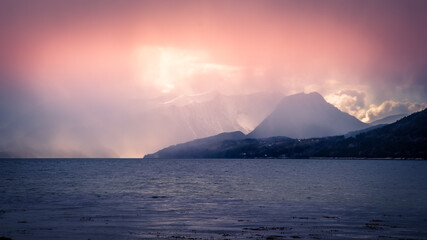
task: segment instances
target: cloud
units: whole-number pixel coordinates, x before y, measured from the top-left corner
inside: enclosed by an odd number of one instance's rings
[[[398,102],[391,100],[387,100],[389,101],[385,101],[379,105],[371,104],[365,114],[365,118],[363,120],[367,122],[371,122],[388,116],[399,114],[410,114],[414,112],[420,111],[426,108],[427,104],[423,103],[400,102]]]
[[[365,115],[365,103],[366,93],[355,90],[342,90],[338,92],[331,94],[325,97],[326,100],[330,103],[334,105],[342,111],[346,112],[360,119],[363,119]]]
[[[342,111],[354,116],[360,120],[366,122],[371,122],[388,116],[400,114],[404,114],[408,115],[415,112],[423,110],[427,107],[427,103],[418,103],[414,102],[402,101],[386,100],[379,104],[366,104],[367,100],[367,95],[365,92],[354,90],[350,90],[341,90],[335,93],[326,96],[325,98],[328,102],[332,104]]]

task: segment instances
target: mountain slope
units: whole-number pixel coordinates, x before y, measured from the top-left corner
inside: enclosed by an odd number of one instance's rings
[[[265,138],[275,136],[286,136],[292,138],[309,138],[331,136],[344,134],[348,132],[365,128],[369,126],[350,115],[341,111],[332,105],[326,102],[320,94],[316,93],[312,93],[308,94],[300,93],[283,98],[272,113],[253,130],[248,136],[252,138]]]
[[[371,131],[376,129],[379,128],[386,126],[388,124],[380,124],[372,126],[371,126],[360,130],[352,131],[349,132],[344,135],[345,138],[352,137],[354,137],[358,135],[359,134]]]
[[[224,146],[231,142],[243,139],[247,136],[241,132],[237,131],[235,132],[231,132],[223,133],[213,136],[205,138],[197,139],[186,143],[174,145],[161,150],[155,153],[144,156],[144,158],[208,158],[212,155],[213,156],[217,156],[226,157],[226,155],[222,155],[220,151],[224,151],[225,147]]]
[[[342,157],[347,156],[360,157],[403,158],[427,158],[427,109],[423,110],[423,111],[415,113],[396,122],[368,132],[360,134],[353,138],[349,138],[323,149],[317,154],[320,156],[331,156]]]

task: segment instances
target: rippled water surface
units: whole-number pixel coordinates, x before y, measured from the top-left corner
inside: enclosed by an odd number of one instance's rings
[[[224,159],[212,160],[78,159],[2,159],[0,163],[0,236],[16,239],[265,239],[427,239],[427,161],[345,160]]]

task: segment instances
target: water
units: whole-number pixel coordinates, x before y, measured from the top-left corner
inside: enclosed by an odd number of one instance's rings
[[[427,239],[427,161],[340,160],[292,160],[274,159],[162,160],[120,159],[2,159],[0,163],[0,236],[18,239],[264,239]]]

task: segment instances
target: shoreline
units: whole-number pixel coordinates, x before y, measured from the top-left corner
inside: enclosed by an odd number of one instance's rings
[[[304,157],[298,158],[276,157],[257,157],[251,158],[247,157],[241,158],[215,158],[217,157],[211,158],[151,158],[139,157],[131,158],[127,157],[123,158],[103,158],[93,157],[82,158],[80,157],[76,158],[68,157],[64,158],[58,157],[59,158],[53,157],[38,157],[34,158],[34,157],[29,158],[23,157],[4,157],[0,158],[0,162],[2,160],[155,160],[168,159],[185,160],[189,160],[193,159],[194,160],[207,159],[205,160],[214,159],[271,159],[308,160],[394,160],[392,161],[400,160],[423,161],[427,160],[423,158],[405,158],[383,157],[372,157],[374,158],[366,157]]]

